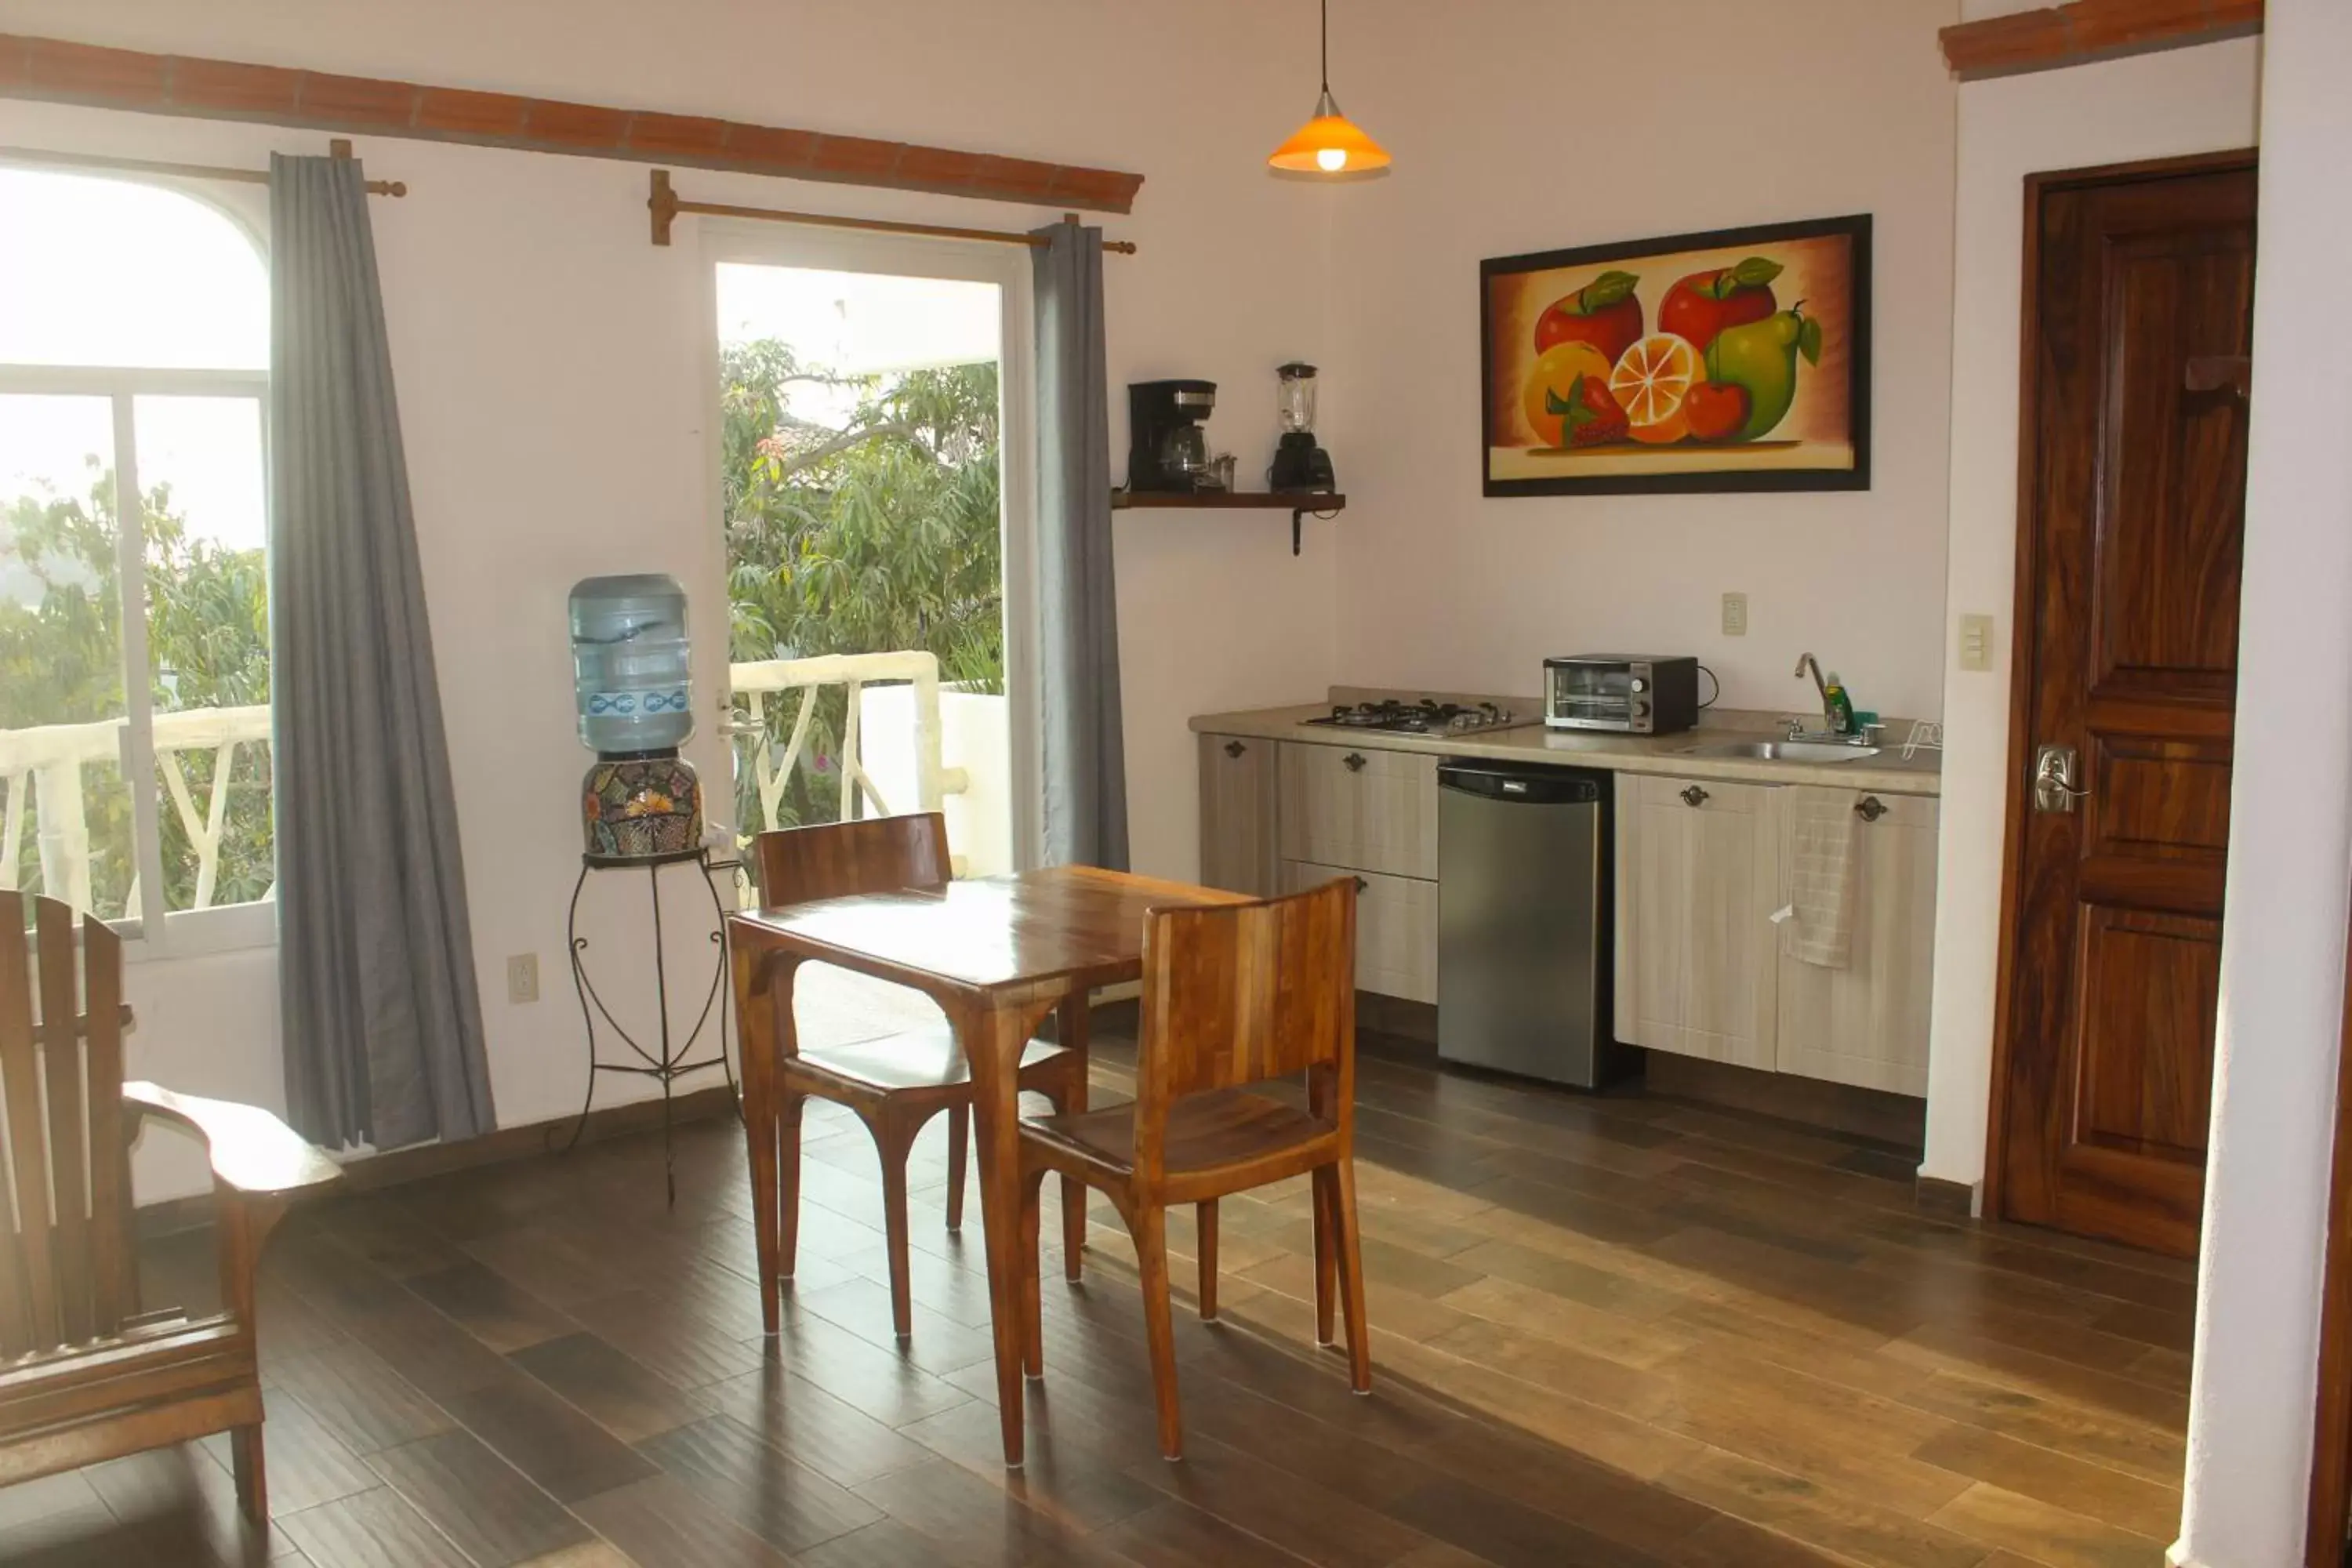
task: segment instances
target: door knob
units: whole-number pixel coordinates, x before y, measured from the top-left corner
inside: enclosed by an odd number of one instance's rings
[[[1362,755],[1351,752],[1343,759],[1343,764],[1350,773],[1360,772],[1367,764],[1367,761]]]
[[[1235,740],[1227,742],[1223,749],[1227,757],[1237,759],[1244,754],[1247,749],[1243,742]]]
[[[2072,747],[2055,743],[2044,743],[2037,749],[2032,784],[2036,813],[2073,813],[2076,802],[2091,794],[2087,789],[2076,787],[2077,752]]]
[[[1888,808],[1874,796],[1866,796],[1853,806],[1854,813],[1867,823],[1874,823],[1885,814]]]
[[[1706,799],[1709,798],[1708,793],[1695,784],[1680,792],[1680,796],[1686,805],[1695,808],[1700,806]]]

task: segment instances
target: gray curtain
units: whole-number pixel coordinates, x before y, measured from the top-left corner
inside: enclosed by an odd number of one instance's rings
[[[1037,395],[1040,603],[1045,860],[1126,869],[1129,862],[1110,502],[1112,486],[1100,229],[1065,222],[1034,232],[1049,243],[1034,250]]]
[[[449,764],[420,572],[368,204],[358,160],[273,156],[271,174],[272,363],[270,389],[272,668],[281,1018],[290,1119],[304,1134],[331,1147],[364,1141],[381,1148],[476,1135],[494,1126]]]

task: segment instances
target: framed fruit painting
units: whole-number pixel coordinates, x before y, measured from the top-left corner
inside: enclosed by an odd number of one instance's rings
[[[1870,482],[1870,216],[1864,215],[1594,246],[1481,262],[1484,488],[1486,495],[1867,489]]]

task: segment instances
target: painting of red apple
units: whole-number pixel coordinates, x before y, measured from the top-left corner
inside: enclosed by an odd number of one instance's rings
[[[1481,263],[1485,493],[1493,496],[1695,491],[1854,489],[1869,488],[1870,216],[1866,215],[1579,247]]]

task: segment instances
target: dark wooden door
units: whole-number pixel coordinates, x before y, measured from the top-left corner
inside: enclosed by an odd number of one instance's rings
[[[2231,763],[2257,187],[2250,154],[2039,180],[2029,189],[2029,257],[2013,762],[1995,1201],[2004,1216],[2187,1255],[2197,1247],[2209,1118]]]

